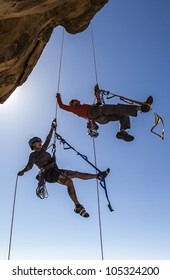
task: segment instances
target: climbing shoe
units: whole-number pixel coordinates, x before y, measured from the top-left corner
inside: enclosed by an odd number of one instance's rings
[[[125,141],[129,142],[134,140],[134,137],[126,132],[127,131],[121,131],[117,133],[116,136],[118,139],[121,139]]]
[[[75,213],[79,214],[83,217],[88,218],[89,216],[89,215],[86,211],[83,206],[79,204],[80,205],[76,205],[75,210],[74,208]]]
[[[153,103],[153,97],[151,96],[149,96],[146,100],[141,106],[141,111],[144,112],[149,112],[151,104]]]
[[[109,167],[106,171],[100,172],[97,174],[97,178],[102,181],[105,179],[110,172],[110,168]]]

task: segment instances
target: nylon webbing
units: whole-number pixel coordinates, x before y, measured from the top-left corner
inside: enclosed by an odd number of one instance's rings
[[[104,90],[100,89],[99,92],[104,95],[105,95],[107,99],[111,99],[112,98],[117,97],[121,100],[129,104],[134,104],[143,105],[145,104],[149,106],[151,111],[153,112],[154,116],[154,124],[152,128],[151,127],[151,132],[156,135],[160,137],[163,141],[164,139],[164,122],[161,116],[156,113],[150,105],[151,104],[147,104],[147,103],[135,100],[122,96],[118,95],[119,94],[112,93],[109,91]],[[162,125],[162,130],[161,134],[154,131],[156,127],[160,122]]]

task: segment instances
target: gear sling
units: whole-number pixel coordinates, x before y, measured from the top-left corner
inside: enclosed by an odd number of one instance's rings
[[[38,179],[38,185],[36,190],[36,194],[39,198],[43,199],[48,197],[48,192],[46,187],[45,174],[46,171],[55,166],[56,162],[55,164],[55,160],[53,157],[53,161],[46,166],[40,169],[40,170],[37,176],[36,177],[37,181]]]
[[[93,164],[88,160],[87,156],[86,156],[82,154],[76,150],[67,142],[56,132],[55,133],[56,137],[60,142],[61,143],[63,144],[63,147],[65,150],[70,149],[74,150],[77,154],[78,155],[81,157],[89,164],[97,171],[100,173],[102,172]],[[111,212],[114,211],[111,205],[108,195],[106,185],[105,179],[98,179],[100,180],[100,184],[103,189],[104,189],[107,201],[108,201],[108,207]]]

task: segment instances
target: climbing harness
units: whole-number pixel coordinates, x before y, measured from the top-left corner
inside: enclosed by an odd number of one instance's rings
[[[99,89],[99,94],[105,96],[106,96],[107,99],[111,99],[112,98],[117,97],[121,100],[129,104],[133,104],[144,105],[144,104],[149,106],[151,111],[153,112],[154,116],[154,124],[152,128],[151,127],[151,132],[156,135],[160,137],[163,141],[164,139],[164,122],[161,116],[160,116],[151,108],[150,104],[146,104],[145,102],[142,102],[135,100],[122,96],[121,96],[117,94],[111,93],[110,91],[102,90],[104,89]],[[162,125],[162,130],[161,134],[154,131],[157,126],[160,122]]]
[[[94,119],[89,118],[87,122],[87,134],[91,136],[92,137],[97,138],[99,134],[98,130],[99,128],[100,127],[96,124]],[[103,94],[100,94],[98,91],[97,93],[99,97],[100,101],[101,102],[96,103],[96,105],[100,105],[105,104],[103,96]]]
[[[57,133],[55,133],[57,138],[60,142],[61,143],[63,144],[63,148],[66,150],[71,149],[73,150],[89,164],[97,171],[100,173],[102,172],[92,163],[88,160],[87,156],[84,155],[79,152],[74,148],[64,139]],[[111,212],[114,211],[111,205],[108,195],[106,185],[105,179],[98,179],[100,180],[100,184],[103,189],[104,189],[107,201],[108,201],[108,205],[109,209]]]
[[[87,134],[90,135],[90,136],[95,138],[98,137],[99,133],[98,131],[99,127],[95,122],[95,120],[91,118],[89,118],[87,123],[87,127],[88,129]],[[98,100],[100,100],[94,105],[101,105],[105,104],[104,98],[103,97],[103,93],[102,95],[99,91],[98,85],[97,83],[94,89],[95,89],[95,95]]]

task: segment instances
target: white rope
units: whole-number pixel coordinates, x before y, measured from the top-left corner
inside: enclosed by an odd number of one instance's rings
[[[63,26],[62,31],[61,47],[60,54],[60,59],[59,63],[58,78],[57,89],[57,93],[59,93],[60,89],[61,76],[62,64],[63,53],[64,41],[64,28]],[[58,105],[56,101],[55,111],[55,115],[54,120],[55,118],[56,126],[54,136],[54,143],[53,141],[54,145],[53,143],[54,150],[55,149],[57,137],[56,135],[57,127],[57,121]]]
[[[14,222],[15,210],[16,199],[17,191],[18,180],[18,176],[17,174],[16,180],[14,193],[13,204],[12,216],[11,221],[10,237],[9,242],[8,256],[8,260],[10,260],[11,252],[12,241],[13,233],[13,226]]]
[[[60,90],[61,75],[62,65],[63,52],[64,42],[64,26],[62,29],[62,36],[61,43],[60,58],[59,65],[58,76],[57,91],[58,94]],[[57,102],[56,102],[55,117],[57,123],[57,109],[58,105],[57,107]]]
[[[102,229],[101,215],[100,204],[99,186],[98,180],[96,180],[97,188],[97,193],[98,211],[98,217],[99,227],[100,245],[101,255],[101,259],[104,260],[103,244]],[[95,74],[96,84],[98,84],[97,66],[96,59],[95,50],[94,41],[94,37],[93,32],[92,23],[90,23],[91,36],[92,48],[93,54],[94,70]],[[96,151],[95,140],[93,136],[93,147],[94,157],[95,165],[97,168],[97,160]]]

